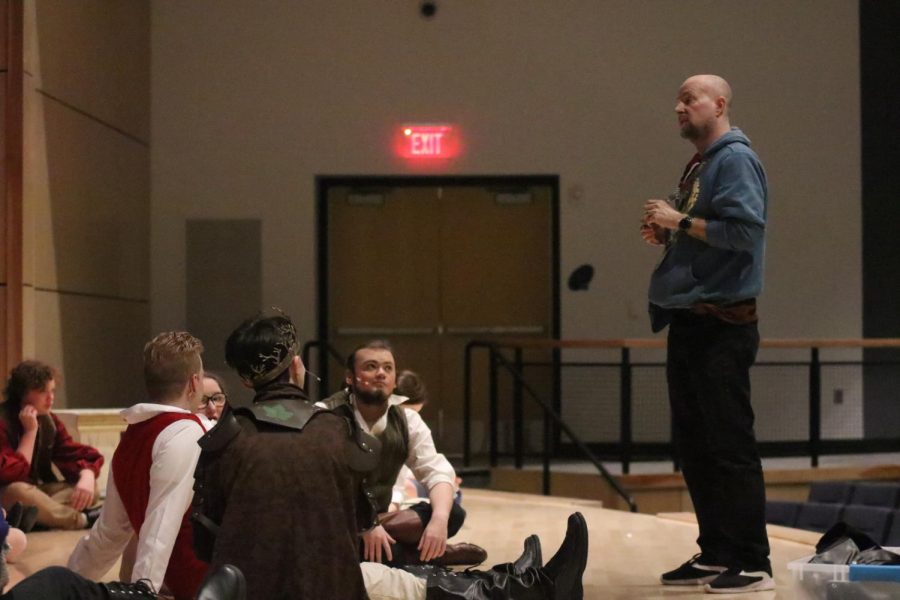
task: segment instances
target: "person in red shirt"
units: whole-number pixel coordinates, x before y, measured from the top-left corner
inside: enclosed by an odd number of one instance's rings
[[[104,459],[97,449],[74,441],[63,424],[52,412],[58,374],[52,367],[39,361],[28,360],[12,368],[5,391],[6,400],[0,408],[0,503],[7,509],[17,502],[37,507],[37,524],[50,528],[67,529],[81,529],[90,526],[96,518],[99,511],[94,507],[98,494],[96,483]],[[51,468],[54,464],[65,479],[60,482]]]

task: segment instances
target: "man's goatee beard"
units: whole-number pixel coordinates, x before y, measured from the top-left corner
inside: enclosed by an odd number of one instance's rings
[[[380,405],[385,403],[388,399],[389,395],[381,391],[362,391],[357,388],[354,388],[354,394],[356,398],[360,403],[368,405]]]

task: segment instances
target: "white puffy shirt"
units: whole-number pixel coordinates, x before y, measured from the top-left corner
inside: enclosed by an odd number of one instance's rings
[[[139,538],[131,580],[149,579],[157,591],[161,587],[180,526],[193,497],[193,476],[200,452],[198,441],[204,434],[203,429],[193,420],[183,419],[170,424],[159,433],[152,447],[152,465],[150,471],[150,496]],[[95,581],[104,576],[121,555],[134,533],[113,477],[109,476],[107,496],[98,519],[89,533],[80,539],[68,561],[68,568],[85,577]],[[120,413],[128,424],[139,423],[165,412],[192,413],[179,407],[150,403],[141,403],[124,410]]]

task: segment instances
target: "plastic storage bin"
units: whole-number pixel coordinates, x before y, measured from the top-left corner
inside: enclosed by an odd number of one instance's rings
[[[873,566],[869,565],[844,565],[812,564],[808,562],[814,555],[809,555],[788,563],[788,569],[792,572],[794,597],[800,600],[824,600],[827,596],[827,584],[831,581],[847,582],[862,581],[880,581],[895,582],[900,581],[900,566],[896,565]],[[900,548],[885,548],[895,552],[900,553]],[[830,597],[834,597],[833,589]]]
[[[849,565],[810,564],[808,561],[815,555],[809,555],[788,563],[788,569],[792,572],[794,597],[798,600],[823,600],[826,596],[826,586],[829,581],[848,581]]]

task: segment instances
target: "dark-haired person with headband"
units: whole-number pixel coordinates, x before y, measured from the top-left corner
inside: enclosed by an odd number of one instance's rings
[[[64,425],[52,412],[58,375],[54,368],[39,361],[29,360],[21,363],[12,369],[5,390],[6,399],[0,411],[0,484],[3,507],[8,510],[18,502],[25,506],[37,506],[36,523],[45,527],[63,529],[82,529],[92,524],[98,513],[97,508],[91,509],[98,497],[96,479],[105,460],[96,448],[74,441]],[[65,481],[59,481],[51,468],[56,465]]]
[[[364,488],[365,476],[375,465],[377,441],[359,431],[350,420],[313,405],[304,393],[305,368],[298,354],[299,342],[294,324],[285,314],[248,318],[226,339],[226,362],[256,394],[248,407],[226,407],[217,424],[201,441],[202,454],[196,473],[194,520],[196,552],[216,565],[232,563],[246,574],[249,598],[272,598],[352,600],[367,598],[356,554],[357,532],[371,525],[375,514]]]

